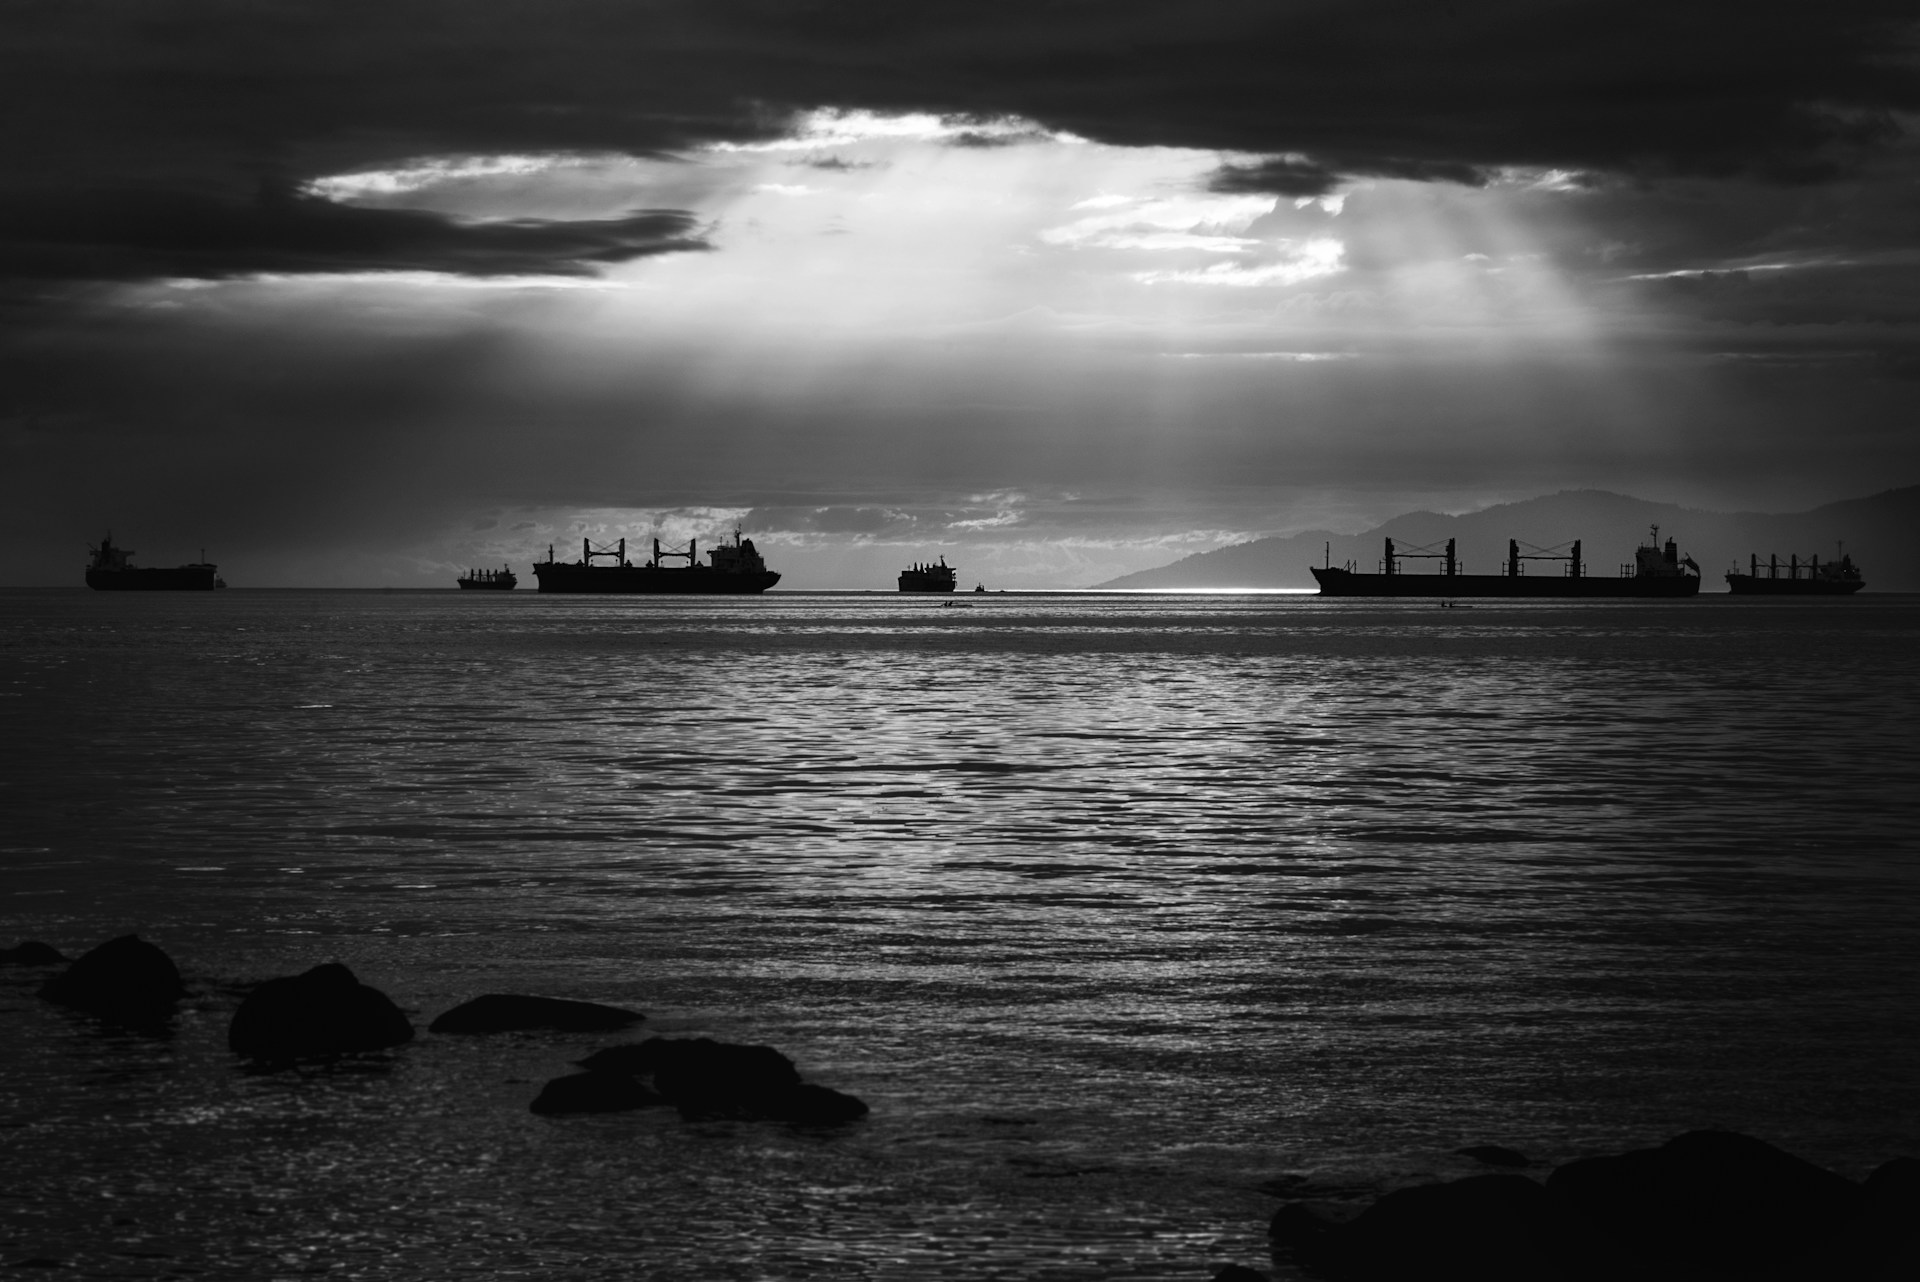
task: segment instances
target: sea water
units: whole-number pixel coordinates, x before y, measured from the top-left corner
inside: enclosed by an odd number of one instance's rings
[[[168,1037],[132,1035],[36,999],[41,973],[0,969],[0,1263],[53,1262],[92,1277],[1203,1278],[1227,1261],[1267,1268],[1264,1222],[1288,1190],[1352,1197],[1474,1171],[1457,1147],[1500,1142],[1550,1165],[1711,1125],[1741,1129],[1854,1177],[1920,1143],[1920,600],[1480,603],[1470,609],[1291,596],[777,594],[737,600],[235,590],[193,594],[0,593],[0,946],[37,937],[70,953],[135,930],[178,960],[193,991]],[[873,1113],[838,1130],[683,1120],[668,1110],[566,1118],[529,1113],[538,1086],[596,1047],[653,1034],[771,1044]],[[225,1052],[225,1024],[249,985],[336,958],[405,1007],[423,1035],[394,1052],[276,1074],[250,1071]],[[528,992],[633,1006],[649,1021],[623,1035],[428,1036],[431,1017],[482,992]]]

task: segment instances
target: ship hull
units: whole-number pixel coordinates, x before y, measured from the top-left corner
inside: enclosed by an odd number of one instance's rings
[[[88,587],[97,590],[211,590],[217,586],[216,566],[208,565],[189,565],[170,568],[158,567],[132,567],[117,569],[88,569],[84,577]]]
[[[1773,596],[1815,596],[1848,595],[1864,588],[1864,580],[1833,580],[1802,578],[1775,578],[1730,573],[1726,577],[1729,589],[1733,594]]]
[[[956,591],[956,585],[952,583],[944,583],[908,582],[903,575],[897,590],[902,593],[951,594]]]
[[[598,594],[758,594],[774,586],[781,577],[776,571],[740,572],[716,571],[704,566],[671,569],[648,566],[586,566],[558,563],[536,563],[533,568],[540,593]]]
[[[460,578],[457,582],[459,588],[463,590],[504,591],[513,590],[517,585],[517,580],[491,580],[477,581]]]
[[[1310,567],[1323,596],[1363,596],[1386,597],[1582,599],[1589,598],[1682,598],[1698,595],[1700,580],[1694,575],[1605,577],[1406,574],[1364,574],[1336,568]]]

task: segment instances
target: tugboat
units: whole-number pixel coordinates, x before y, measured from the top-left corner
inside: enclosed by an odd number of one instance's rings
[[[1637,547],[1634,562],[1621,565],[1618,577],[1589,576],[1581,556],[1581,541],[1572,541],[1568,551],[1535,550],[1522,554],[1518,540],[1509,540],[1509,556],[1501,574],[1471,575],[1461,573],[1454,539],[1447,540],[1444,551],[1430,546],[1398,550],[1393,539],[1385,539],[1385,552],[1379,573],[1359,573],[1352,567],[1310,567],[1323,596],[1524,597],[1547,598],[1627,597],[1646,598],[1692,597],[1698,594],[1701,579],[1698,565],[1690,557],[1682,556],[1671,536],[1662,546],[1654,525],[1649,543]],[[1437,559],[1443,562],[1440,574],[1409,574],[1401,562],[1411,559]],[[1527,561],[1564,563],[1560,574],[1525,575]]]
[[[1767,566],[1761,566],[1756,555],[1751,555],[1749,573],[1742,575],[1735,567],[1726,574],[1729,591],[1736,594],[1771,595],[1846,595],[1862,590],[1865,580],[1842,544],[1840,559],[1822,564],[1816,554],[1803,563],[1796,554],[1791,554],[1787,565],[1781,566],[1776,554],[1770,554]],[[1788,572],[1785,577],[1778,573],[1784,567]]]
[[[135,550],[113,546],[110,532],[97,547],[89,545],[91,559],[84,575],[88,587],[98,590],[209,590],[228,586],[217,576],[217,566],[204,560],[204,550],[201,561],[170,568],[160,567],[136,567],[130,563]]]
[[[548,560],[532,565],[540,592],[648,594],[669,593],[725,594],[758,594],[778,583],[781,574],[767,570],[752,541],[742,539],[736,528],[733,543],[722,543],[711,551],[709,565],[698,562],[697,541],[690,540],[684,549],[663,549],[658,539],[654,539],[652,560],[637,566],[627,560],[625,537],[610,545],[595,545],[583,538],[583,557],[577,562],[559,563],[550,544]],[[685,565],[669,566],[665,561],[682,560]]]
[[[916,563],[898,575],[898,591],[902,593],[951,593],[956,590],[957,569],[946,565],[942,556],[938,564],[926,564]]]
[[[511,572],[510,567],[503,566],[500,571],[484,570],[471,570],[456,580],[461,590],[513,590],[517,585],[517,577]]]

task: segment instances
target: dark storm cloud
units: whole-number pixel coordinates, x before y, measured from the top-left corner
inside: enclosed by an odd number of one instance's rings
[[[71,0],[9,8],[0,58],[0,201],[14,207],[0,251],[15,272],[105,274],[427,265],[454,271],[564,270],[686,244],[688,230],[657,215],[566,230],[538,225],[480,228],[249,204],[261,174],[301,179],[432,154],[532,151],[671,153],[711,141],[762,138],[779,131],[792,110],[823,106],[932,111],[984,121],[1019,116],[1103,142],[1185,146],[1280,158],[1222,169],[1217,186],[1310,196],[1348,174],[1469,182],[1502,165],[1816,183],[1843,173],[1897,133],[1891,111],[1920,105],[1909,0],[1835,0],[1815,7],[1630,0],[1333,3],[1230,0],[1190,3],[791,4],[783,0],[382,0],[378,3]],[[48,230],[56,213],[100,240]]]
[[[475,276],[590,273],[595,267],[653,254],[706,248],[694,233],[693,217],[678,211],[646,211],[608,220],[463,223],[438,214],[406,210],[359,208],[265,187],[254,200],[240,202],[189,191],[119,190],[25,196],[0,207],[0,278],[126,281],[164,277],[215,279],[251,274],[415,270]]]

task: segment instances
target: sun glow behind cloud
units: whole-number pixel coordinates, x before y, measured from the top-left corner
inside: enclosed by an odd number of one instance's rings
[[[714,147],[676,160],[581,155],[432,158],[308,183],[309,196],[345,204],[428,210],[459,221],[609,219],[652,208],[688,210],[712,253],[665,253],[601,267],[595,276],[476,278],[407,273],[268,278],[171,292],[191,308],[204,297],[287,324],[484,329],[488,362],[470,378],[477,422],[526,405],[520,432],[572,434],[540,462],[572,452],[598,461],[592,529],[613,528],[607,477],[630,476],[636,500],[735,515],[828,487],[922,514],[879,538],[968,540],[1009,566],[1057,562],[1060,583],[1108,577],[1220,539],[1311,519],[1317,462],[1357,450],[1410,461],[1383,470],[1383,508],[1401,502],[1431,436],[1460,421],[1460,388],[1497,374],[1512,390],[1490,412],[1512,425],[1571,400],[1587,415],[1628,395],[1607,377],[1610,316],[1566,266],[1583,189],[1569,181],[1502,180],[1482,189],[1375,179],[1305,200],[1208,192],[1218,153],[1096,145],[1024,124],[823,112],[801,119],[788,139]],[[1022,487],[1023,499],[984,507],[938,493],[940,485]],[[1069,492],[1114,496],[1125,526],[1088,530],[1087,505]],[[787,531],[790,556],[819,545],[799,516]],[[564,513],[548,504],[540,530],[566,538]],[[1265,490],[1267,499],[1222,498],[1225,484]],[[1145,500],[1168,486],[1191,498]]]

